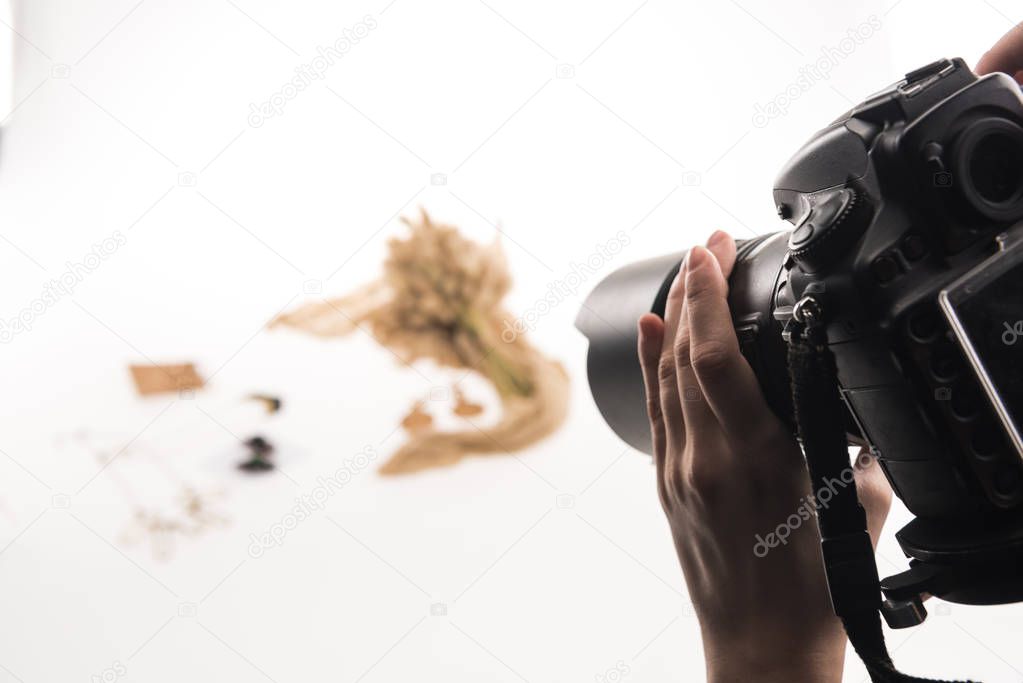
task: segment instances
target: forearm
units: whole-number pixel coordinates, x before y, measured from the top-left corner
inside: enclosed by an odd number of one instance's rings
[[[711,662],[707,661],[707,683],[748,683],[753,680],[759,683],[841,683],[844,655],[835,656],[794,654],[790,662],[773,661],[748,661],[741,657],[723,657]]]
[[[752,680],[761,683],[841,683],[844,663],[844,647],[834,647],[830,651],[817,653],[800,651],[798,647],[793,651],[765,653],[761,655],[739,652],[707,658],[707,683],[747,683]]]

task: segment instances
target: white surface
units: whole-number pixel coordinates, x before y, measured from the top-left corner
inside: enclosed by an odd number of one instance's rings
[[[4,115],[11,110],[13,105],[12,101],[14,72],[13,61],[17,38],[16,34],[8,30],[4,30],[0,35],[0,111]],[[13,24],[12,6],[10,0],[0,0],[0,21],[9,26]]]
[[[500,220],[517,281],[510,306],[523,311],[621,229],[632,243],[584,284],[630,260],[684,247],[722,226],[740,236],[777,228],[769,193],[774,172],[810,133],[866,94],[940,55],[975,59],[1020,16],[1009,2],[904,0],[837,9],[817,3],[522,2],[293,2],[201,0],[33,0],[18,7],[16,107],[5,123],[0,158],[0,319],[13,319],[68,267],[117,230],[125,243],[0,349],[0,450],[0,681],[49,682],[81,680],[593,681],[622,665],[636,681],[703,680],[698,630],[653,490],[649,462],[618,443],[591,405],[583,373],[584,343],[571,327],[579,296],[539,320],[533,338],[571,368],[573,412],[563,431],[519,458],[478,459],[413,478],[386,480],[365,469],[261,558],[249,556],[250,537],[281,521],[298,498],[368,445],[383,459],[401,438],[393,430],[407,404],[453,378],[428,366],[408,371],[365,336],[330,343],[260,328],[275,313],[304,299],[303,283],[319,280],[326,295],[345,292],[376,274],[387,236],[401,232],[396,216],[420,206],[486,240]],[[1023,679],[1023,609],[952,607],[920,628],[891,637],[898,663],[915,673],[1006,681]],[[217,503],[231,525],[176,544],[171,559],[157,560],[148,546],[122,542],[131,507],[118,483],[128,481],[142,505],[167,505],[167,473],[226,496]],[[368,14],[378,25],[341,60],[258,129],[247,125],[251,104],[264,101],[330,43]],[[135,398],[125,365],[146,360],[196,360],[213,382],[193,400]],[[763,129],[752,124],[756,104],[770,101],[873,13],[882,28]],[[239,436],[258,429],[281,442],[284,474],[252,480],[231,472]],[[283,394],[287,410],[265,425],[238,400],[252,390]],[[86,428],[95,447],[129,448],[106,469],[70,436]],[[897,509],[881,548],[883,573],[904,566],[891,534],[907,517]],[[847,681],[864,680],[861,665],[850,658]],[[558,65],[572,65],[574,77],[556,78]],[[558,496],[568,494],[575,507],[558,509]],[[447,616],[429,616],[436,603],[446,604]]]

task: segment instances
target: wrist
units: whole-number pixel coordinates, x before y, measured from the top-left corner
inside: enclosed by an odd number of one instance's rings
[[[772,667],[746,663],[722,665],[707,665],[707,683],[747,683],[752,680],[761,683],[841,683],[843,670],[842,662],[805,660],[795,662],[785,662]]]
[[[769,651],[736,648],[731,652],[720,652],[714,656],[708,652],[706,663],[708,683],[746,683],[752,680],[762,683],[841,683],[843,671],[845,650],[843,641],[840,646],[832,645],[818,650],[804,649],[798,645]],[[805,644],[810,649],[812,644]]]

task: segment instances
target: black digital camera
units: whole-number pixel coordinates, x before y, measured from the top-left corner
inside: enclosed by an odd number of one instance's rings
[[[851,443],[868,443],[895,491],[916,518],[896,535],[912,566],[909,571],[882,582],[896,626],[917,623],[925,616],[916,597],[928,594],[963,603],[984,604],[1023,601],[1023,151],[1023,96],[1017,83],[1004,73],[978,77],[960,59],[934,62],[864,101],[811,138],[779,173],[773,193],[778,214],[795,228],[740,242],[729,295],[736,334],[774,412],[796,432],[785,333],[806,305],[826,312],[826,335],[847,413],[845,430]],[[674,254],[621,268],[595,286],[576,323],[589,340],[588,374],[593,397],[607,422],[626,442],[643,451],[651,450],[641,373],[636,356],[636,319],[648,310],[663,315],[666,296],[683,254]],[[915,606],[907,616],[897,612],[903,598]]]

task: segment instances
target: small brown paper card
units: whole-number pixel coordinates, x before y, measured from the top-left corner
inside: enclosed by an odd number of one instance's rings
[[[143,396],[160,393],[176,392],[189,389],[201,389],[204,385],[204,381],[197,372],[192,363],[172,365],[133,365],[129,367],[138,392]]]

